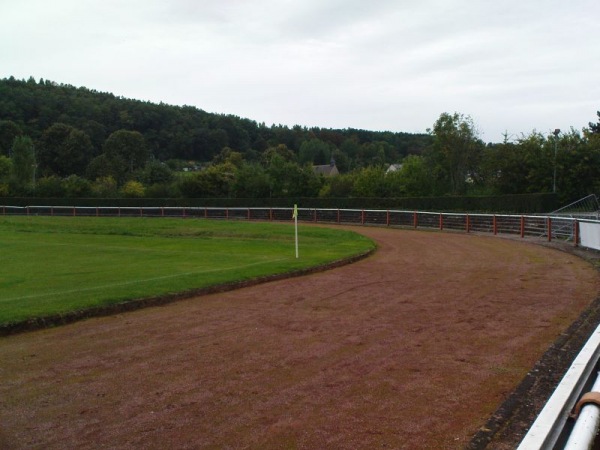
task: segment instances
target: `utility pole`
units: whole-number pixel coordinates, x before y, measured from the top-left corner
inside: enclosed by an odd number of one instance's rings
[[[558,136],[560,133],[560,129],[555,129],[553,133],[554,135],[554,164],[553,185],[553,193],[556,193],[556,172],[557,168],[556,164],[557,156],[557,150]]]

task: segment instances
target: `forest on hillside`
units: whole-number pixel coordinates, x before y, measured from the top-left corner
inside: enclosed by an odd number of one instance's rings
[[[547,192],[557,192],[563,202],[597,192],[600,185],[600,121],[585,129],[545,134],[533,131],[514,140],[485,144],[478,137],[471,118],[462,114],[442,112],[427,134],[418,134],[347,129],[342,130],[266,124],[232,115],[208,113],[196,107],[158,104],[125,98],[83,87],[76,87],[41,79],[18,80],[11,77],[0,80],[0,196],[75,197],[177,197],[201,198],[220,197],[247,198],[316,197],[388,197],[466,195],[496,195]],[[313,166],[334,163],[341,174],[334,177],[325,177],[314,172]],[[396,171],[387,170],[393,163]]]

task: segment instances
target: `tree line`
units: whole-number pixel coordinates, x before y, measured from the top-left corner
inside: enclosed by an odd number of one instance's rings
[[[573,200],[598,191],[600,176],[600,121],[580,131],[573,129],[559,133],[533,132],[511,139],[506,135],[503,142],[485,144],[478,136],[472,118],[459,113],[443,113],[425,134],[381,132],[352,129],[339,130],[263,124],[230,115],[212,114],[190,106],[176,106],[139,101],[40,79],[18,80],[11,78],[0,80],[0,196],[77,197],[179,197],[198,198],[221,197],[246,198],[313,197],[387,197],[520,194],[557,191],[562,201]],[[341,173],[335,177],[323,177],[313,172],[312,165],[333,163]],[[396,164],[397,171],[388,170],[390,164]]]

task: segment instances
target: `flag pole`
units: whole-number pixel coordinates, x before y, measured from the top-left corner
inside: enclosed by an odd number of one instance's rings
[[[298,241],[298,211],[297,204],[294,204],[293,216],[295,223],[295,254],[296,258],[299,258]]]

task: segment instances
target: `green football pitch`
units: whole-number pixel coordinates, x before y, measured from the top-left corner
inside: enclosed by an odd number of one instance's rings
[[[0,324],[10,323],[136,299],[175,293],[275,274],[287,273],[364,253],[374,248],[374,243],[365,237],[346,230],[305,226],[299,226],[299,258],[295,258],[295,241],[293,224],[158,218],[19,217],[8,216],[0,219]]]

